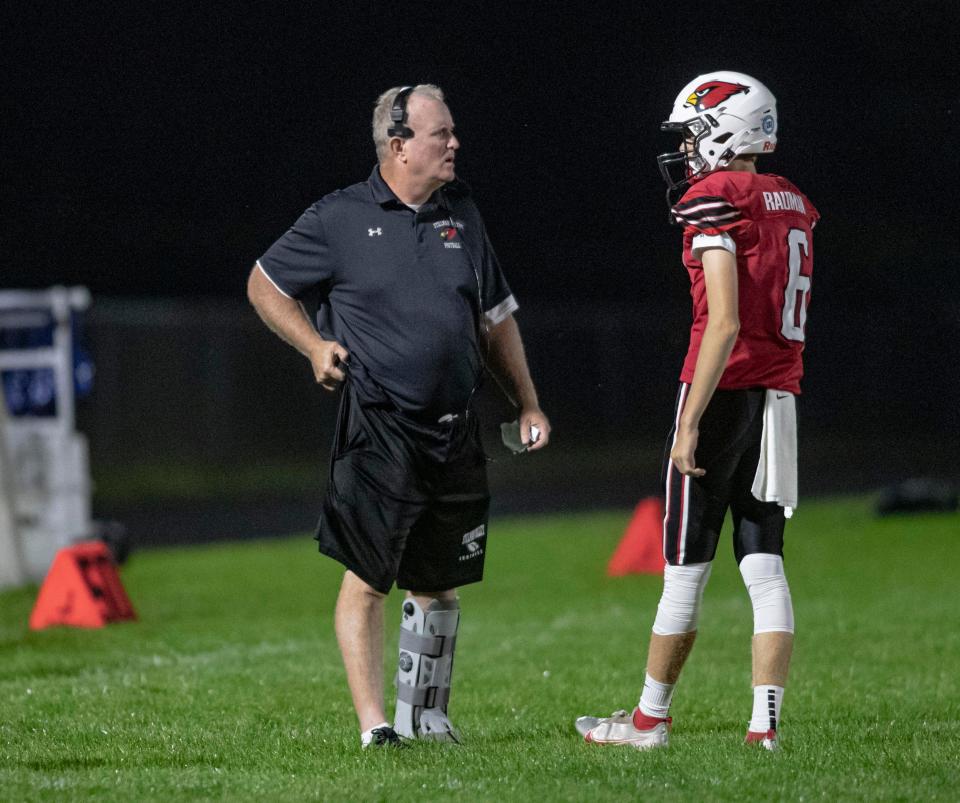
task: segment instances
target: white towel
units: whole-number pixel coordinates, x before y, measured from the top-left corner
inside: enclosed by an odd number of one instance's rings
[[[788,392],[768,389],[766,393],[760,458],[752,487],[752,495],[761,501],[776,502],[784,508],[785,517],[790,518],[798,503],[797,478],[797,434],[795,396]]]

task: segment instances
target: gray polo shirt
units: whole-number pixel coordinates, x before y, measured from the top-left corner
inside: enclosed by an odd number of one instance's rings
[[[434,193],[416,213],[394,195],[375,167],[368,180],[329,194],[305,211],[296,223],[259,259],[259,267],[282,294],[300,300],[315,298],[321,303],[317,324],[322,336],[340,343],[350,352],[349,374],[362,403],[391,403],[405,413],[428,418],[463,411],[483,369],[479,328],[496,326],[518,307],[505,280],[478,211],[463,182],[454,181]]]

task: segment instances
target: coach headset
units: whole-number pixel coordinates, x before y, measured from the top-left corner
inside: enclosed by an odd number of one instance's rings
[[[407,109],[407,104],[409,97],[413,92],[415,87],[411,86],[404,86],[396,95],[391,109],[390,116],[393,125],[387,129],[387,133],[389,137],[398,137],[402,139],[414,138],[415,132],[406,125]]]
[[[483,299],[481,275],[474,260],[465,238],[463,238],[463,247],[475,276],[478,292],[478,306],[479,316],[478,335],[482,337],[486,348],[480,352],[481,365],[479,375],[470,395],[470,401],[480,385],[485,371],[489,350],[489,338],[490,334],[483,308]],[[404,86],[396,94],[390,113],[390,118],[393,124],[387,131],[388,136],[409,139],[415,137],[415,132],[406,125],[407,119],[407,105],[409,97],[415,90],[415,86]],[[452,205],[444,193],[444,202],[452,223],[455,227],[457,222],[452,213]]]

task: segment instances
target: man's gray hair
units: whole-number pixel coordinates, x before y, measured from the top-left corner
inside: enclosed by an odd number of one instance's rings
[[[390,113],[397,95],[404,87],[398,86],[389,89],[380,95],[375,104],[372,122],[372,133],[379,163],[382,163],[389,156],[388,145],[390,137],[386,131],[393,125]],[[444,103],[444,93],[438,86],[431,84],[419,84],[414,87],[412,94],[424,95]],[[406,99],[409,103],[410,96]]]

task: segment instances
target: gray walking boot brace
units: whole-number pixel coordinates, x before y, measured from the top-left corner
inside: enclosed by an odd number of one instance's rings
[[[403,602],[399,647],[396,710],[394,728],[400,736],[458,743],[459,737],[447,716],[453,661],[460,611],[458,601],[433,600],[425,612],[412,597]]]

